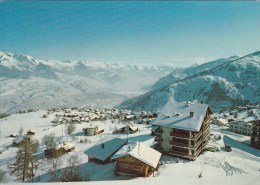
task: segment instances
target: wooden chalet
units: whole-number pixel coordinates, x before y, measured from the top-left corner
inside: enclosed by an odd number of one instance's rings
[[[12,146],[19,147],[25,144],[26,143],[30,143],[30,138],[28,137],[21,136],[17,136],[13,141],[12,144],[14,145]]]
[[[17,133],[13,133],[8,136],[13,138],[17,137]]]
[[[126,126],[119,129],[121,130],[118,130],[122,133],[126,133],[127,132],[131,134],[136,133],[138,130],[137,126],[134,124],[130,124]]]
[[[35,131],[33,129],[29,129],[31,130],[27,131],[27,135],[35,135]]]
[[[104,132],[104,129],[98,126],[94,126],[96,127],[83,128],[83,131],[84,135],[91,136],[99,134]]]
[[[156,119],[152,121],[153,129],[153,134],[159,135],[154,139],[158,143],[155,148],[159,151],[174,156],[191,160],[195,160],[203,151],[210,138],[210,115],[212,112],[209,106],[205,104],[194,104],[187,102],[188,103],[173,102],[169,102],[161,112]]]
[[[46,149],[45,152],[45,157],[50,158],[56,158],[62,156],[64,154],[72,151],[75,150],[75,145],[69,142],[65,142],[67,143],[60,144],[57,146],[53,148]]]
[[[92,147],[90,148],[85,152],[88,156],[90,162],[94,162],[100,164],[105,164],[111,162],[111,159],[114,154],[123,146],[127,144],[127,140],[118,138],[113,138],[115,139],[103,140],[103,141],[98,143]]]
[[[140,143],[135,143],[137,144],[130,145],[126,145],[115,154],[112,159],[115,159],[117,162],[114,171],[115,175],[138,176],[146,177],[151,175],[153,173],[158,170],[158,166],[161,155],[161,153],[145,145]]]

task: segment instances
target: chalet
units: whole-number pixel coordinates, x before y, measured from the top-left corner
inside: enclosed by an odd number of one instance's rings
[[[75,145],[73,143],[69,142],[65,142],[63,145],[64,151],[64,153],[67,153],[75,150]]]
[[[156,119],[152,121],[154,132],[158,136],[154,139],[157,143],[156,149],[162,152],[170,155],[187,159],[191,160],[195,160],[202,152],[205,146],[210,138],[210,114],[212,114],[210,107],[206,104],[194,104],[187,102],[188,103],[172,102],[168,102]]]
[[[30,138],[28,137],[21,136],[17,136],[13,141],[13,143],[12,141],[13,146],[19,147],[25,143],[29,143],[30,142]]]
[[[127,144],[127,140],[118,138],[113,138],[115,139],[108,139],[110,140],[100,142],[95,145],[87,150],[86,153],[88,155],[90,163],[91,162],[93,162],[101,164],[105,164],[111,162],[111,157],[123,146]]]
[[[17,133],[13,133],[9,135],[9,137],[13,137],[13,138],[17,137]]]
[[[253,147],[260,149],[260,120],[255,120],[254,121],[250,121],[253,125],[253,127],[252,132],[253,130],[251,137],[250,145]]]
[[[161,155],[161,153],[151,148],[150,147],[140,143],[135,143],[137,144],[130,145],[126,145],[119,150],[119,151],[111,158],[116,160],[117,161],[114,172],[117,175],[137,176],[141,176],[145,177],[150,176],[153,172],[158,170],[158,166]]]
[[[56,158],[62,156],[64,154],[64,150],[63,146],[59,145],[57,147],[51,148],[45,150],[45,157],[50,158]]]
[[[98,126],[93,126],[95,127],[83,128],[83,131],[84,135],[91,136],[99,134],[104,132],[104,129]]]
[[[230,132],[234,132],[240,134],[251,136],[252,132],[253,125],[251,124],[253,123],[243,121],[241,120],[237,121],[231,122],[229,124],[229,130]]]
[[[35,131],[33,129],[29,129],[31,130],[27,131],[27,135],[35,135]]]
[[[127,132],[131,134],[137,132],[138,130],[137,126],[134,124],[130,124],[124,127],[120,128],[120,132],[122,133],[126,133]]]
[[[75,145],[69,142],[65,142],[65,143],[57,145],[56,147],[50,148],[45,150],[45,156],[48,158],[56,158],[62,156],[64,154],[72,151],[75,150]]]

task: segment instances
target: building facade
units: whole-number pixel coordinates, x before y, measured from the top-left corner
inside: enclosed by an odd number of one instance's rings
[[[157,136],[154,140],[157,142],[156,149],[161,152],[174,156],[191,160],[195,160],[203,151],[210,138],[210,115],[212,112],[209,106],[205,104],[191,104],[175,102],[173,103],[168,103],[159,116],[153,121],[152,125],[156,128],[154,132]]]
[[[239,134],[248,135],[246,136],[251,136],[252,132],[253,125],[251,124],[253,123],[242,121],[236,121],[234,122],[230,122],[229,125],[229,130],[230,132],[234,132]]]

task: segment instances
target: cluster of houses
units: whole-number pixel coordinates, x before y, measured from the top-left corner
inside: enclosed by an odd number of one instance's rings
[[[148,114],[144,112],[136,113],[129,111],[114,109],[93,109],[89,108],[75,112],[65,109],[65,113],[61,112],[56,116],[63,116],[63,120],[69,121],[77,120],[82,121],[100,119],[119,119],[123,120],[144,119],[150,119],[150,125],[152,125],[152,135],[154,135],[154,140],[153,144],[149,146],[141,142],[129,143],[126,139],[114,138],[107,138],[97,143],[89,149],[85,151],[90,162],[94,162],[100,164],[106,164],[112,162],[116,162],[114,173],[116,175],[143,176],[149,176],[158,170],[160,160],[162,153],[189,160],[196,160],[200,154],[202,154],[206,146],[210,139],[210,128],[212,111],[209,105],[201,103],[193,103],[189,102],[183,103],[169,101],[159,115],[155,114]],[[260,149],[260,120],[256,120],[247,122],[239,121],[234,122],[230,121],[230,131],[247,135],[251,135],[251,145]],[[68,152],[75,150],[75,146],[71,143],[63,143],[53,148],[49,148],[44,151],[47,158],[58,157]],[[99,134],[105,131],[101,127],[95,126],[93,127],[83,128],[84,135],[91,136]],[[130,124],[117,130],[116,133],[120,133],[124,132],[131,133],[135,133],[138,129],[135,125]],[[27,135],[32,135],[36,133],[31,130],[27,132]],[[214,120],[216,124],[222,124],[222,120]]]
[[[128,121],[133,121],[138,124],[148,124],[153,118],[157,117],[157,114],[143,111],[139,112],[135,112],[127,110],[115,109],[106,109],[92,108],[78,109],[80,108],[67,109],[63,108],[65,109],[49,109],[46,115],[42,115],[45,119],[50,114],[55,112],[56,118],[52,121],[54,126],[64,123],[77,123],[93,121],[98,120],[105,120],[109,119],[114,120],[120,120],[121,122]]]

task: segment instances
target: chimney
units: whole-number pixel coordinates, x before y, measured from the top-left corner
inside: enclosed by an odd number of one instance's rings
[[[102,150],[105,146],[105,144],[103,142],[101,145]]]
[[[193,117],[194,116],[194,112],[190,112],[190,117]]]

